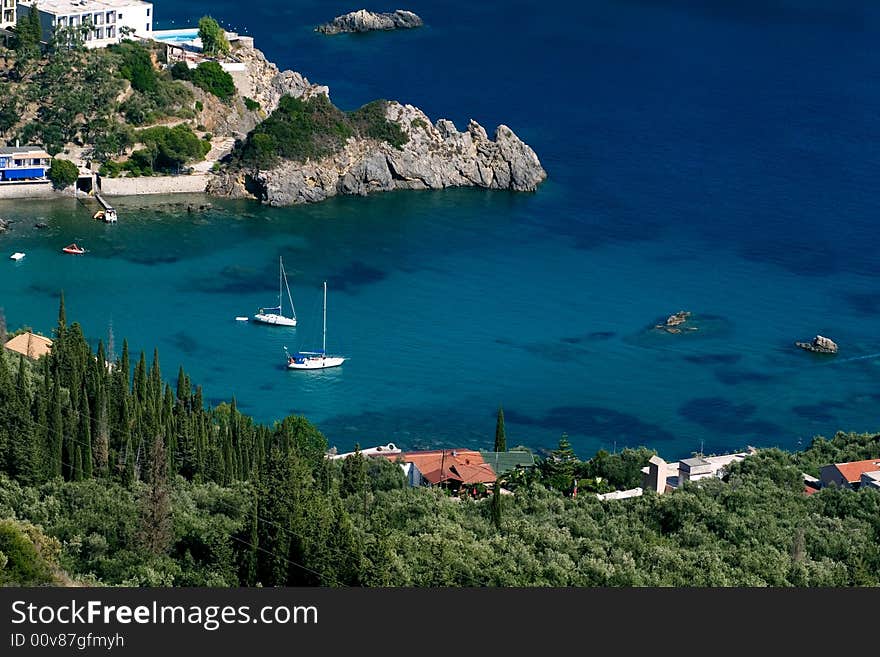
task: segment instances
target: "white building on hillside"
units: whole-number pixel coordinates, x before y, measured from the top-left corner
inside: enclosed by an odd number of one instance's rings
[[[153,30],[153,3],[137,0],[40,0],[36,3],[41,21],[44,41],[48,41],[56,28],[78,28],[89,27],[84,36],[85,46],[89,48],[103,47],[120,41],[127,35],[150,38]],[[28,2],[19,2],[17,6],[18,15],[27,16],[33,4]]]
[[[16,0],[0,0],[0,29],[7,28],[16,25]]]

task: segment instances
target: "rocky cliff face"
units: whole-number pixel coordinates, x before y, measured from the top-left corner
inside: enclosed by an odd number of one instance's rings
[[[342,151],[323,159],[304,163],[287,161],[270,170],[229,172],[218,177],[209,184],[209,192],[226,196],[254,196],[268,205],[279,206],[321,201],[338,194],[365,195],[374,192],[402,189],[437,189],[462,186],[533,191],[547,176],[534,151],[504,125],[497,126],[493,140],[488,137],[486,130],[475,121],[471,121],[465,131],[459,132],[451,121],[442,119],[433,125],[422,111],[412,106],[392,102],[387,105],[386,117],[399,125],[410,139],[400,150],[384,142],[365,139],[350,138]]]
[[[275,64],[267,60],[261,51],[251,47],[237,47],[234,53],[236,59],[245,65],[245,70],[231,73],[239,93],[230,103],[221,102],[217,97],[190,84],[195,99],[202,103],[203,109],[197,119],[213,136],[244,138],[255,126],[277,108],[280,98],[285,95],[307,98],[320,93],[327,95],[330,90],[325,86],[311,84],[302,74],[292,71],[280,71]],[[260,107],[256,110],[248,110],[241,96],[246,96],[259,103]]]
[[[375,13],[363,9],[337,17],[328,23],[315,27],[316,31],[330,35],[349,32],[361,32],[419,27],[423,25],[422,19],[413,12],[402,10],[386,13]]]

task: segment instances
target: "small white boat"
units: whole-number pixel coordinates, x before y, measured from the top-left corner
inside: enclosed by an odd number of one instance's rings
[[[283,265],[281,257],[279,257],[279,285],[278,306],[269,308],[260,308],[258,313],[253,316],[254,321],[266,324],[274,325],[295,327],[297,324],[296,316],[289,287]],[[282,289],[286,288],[290,306],[291,317],[283,315]]]
[[[247,322],[249,318],[246,316],[237,316],[235,319],[240,322]]]
[[[322,350],[317,352],[298,351],[292,354],[290,354],[285,346],[284,350],[287,356],[287,365],[288,369],[305,370],[324,369],[342,365],[346,358],[339,356],[330,356],[326,354],[326,309],[327,285],[325,280],[323,287],[324,291],[323,314],[323,329]]]
[[[24,258],[26,254],[21,252],[14,252],[10,257],[11,261],[12,260],[18,261]]]

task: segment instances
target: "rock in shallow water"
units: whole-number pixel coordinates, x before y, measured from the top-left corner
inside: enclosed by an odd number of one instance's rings
[[[328,23],[316,26],[315,31],[330,35],[345,33],[361,32],[413,28],[423,26],[423,21],[419,16],[412,12],[404,10],[398,10],[386,13],[376,13],[362,9],[337,17]]]

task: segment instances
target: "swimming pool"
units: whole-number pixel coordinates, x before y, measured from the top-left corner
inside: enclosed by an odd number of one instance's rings
[[[201,45],[201,41],[198,37],[198,28],[189,28],[183,29],[155,31],[152,36],[155,40],[168,43],[181,44]]]

